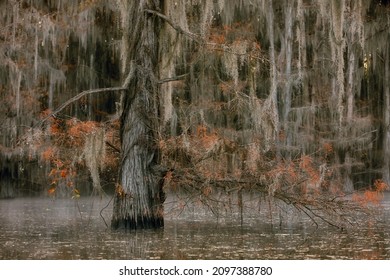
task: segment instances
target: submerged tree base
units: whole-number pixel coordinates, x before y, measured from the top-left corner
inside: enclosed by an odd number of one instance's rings
[[[164,226],[164,219],[161,217],[147,217],[139,216],[135,218],[129,217],[123,218],[113,219],[111,223],[111,228],[115,230],[122,229],[128,230],[145,229],[152,229],[163,228]]]
[[[136,200],[132,197],[127,195],[125,197],[117,195],[114,200],[114,214],[111,221],[111,228],[115,230],[120,229],[130,230],[143,229],[155,229],[164,227],[164,219],[162,214],[163,210],[162,204],[159,204],[154,207],[148,207],[150,208],[142,207],[136,207]],[[144,211],[136,211],[133,209],[144,209]]]

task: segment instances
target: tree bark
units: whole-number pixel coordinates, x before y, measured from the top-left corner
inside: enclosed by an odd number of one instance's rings
[[[384,90],[384,132],[383,153],[384,157],[383,168],[383,179],[386,184],[390,185],[390,85],[389,81],[390,75],[389,63],[390,59],[390,48],[388,45],[386,48],[385,57],[384,64],[385,62],[384,71],[384,78],[383,82]]]
[[[291,0],[286,4],[285,19],[285,48],[286,64],[285,73],[286,79],[284,92],[285,94],[285,100],[283,116],[283,128],[286,134],[286,144],[288,147],[291,146],[292,138],[292,132],[289,131],[288,126],[288,119],[292,104],[292,79],[291,75],[292,67],[292,56],[293,36],[292,32],[293,24],[293,4]]]
[[[127,15],[121,17],[130,21],[122,23],[128,27],[124,32],[124,55],[128,56],[123,60],[135,66],[134,75],[129,84],[124,100],[123,112],[121,118],[121,131],[122,151],[119,177],[120,181],[115,194],[113,215],[111,225],[113,229],[123,228],[128,229],[155,228],[163,227],[164,223],[163,216],[163,210],[164,194],[162,190],[162,172],[156,172],[159,160],[158,153],[158,148],[155,141],[158,128],[158,95],[157,79],[158,73],[158,36],[160,19],[154,15],[146,13],[145,9],[160,10],[160,1],[144,0],[146,1],[131,1],[123,4],[127,9]],[[124,75],[128,66],[124,66],[122,70]]]

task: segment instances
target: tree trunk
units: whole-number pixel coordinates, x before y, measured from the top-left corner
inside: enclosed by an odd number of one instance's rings
[[[384,158],[383,167],[383,179],[386,184],[390,185],[390,85],[389,81],[390,75],[389,63],[390,59],[390,48],[387,44],[385,55],[384,78],[383,82],[384,90],[384,131],[383,154]]]
[[[285,75],[286,79],[284,92],[285,94],[284,98],[285,100],[283,116],[283,128],[286,134],[286,140],[285,142],[288,148],[290,145],[291,147],[292,133],[288,128],[289,124],[288,123],[289,114],[291,109],[292,104],[292,78],[291,74],[292,64],[292,56],[293,36],[292,32],[293,24],[293,4],[291,0],[286,4],[285,19],[285,52],[286,60]],[[285,155],[288,157],[290,155]]]
[[[156,144],[156,131],[158,131],[158,119],[157,88],[156,79],[158,71],[158,35],[160,23],[158,17],[145,13],[145,9],[159,10],[159,1],[144,0],[146,1],[123,1],[122,13],[128,13],[122,16],[122,23],[125,28],[122,54],[126,65],[121,68],[125,77],[131,63],[135,67],[134,72],[124,99],[124,105],[121,120],[121,133],[122,149],[120,175],[120,183],[117,188],[114,200],[114,210],[111,225],[113,229],[122,228],[128,229],[157,228],[163,226],[163,208],[164,194],[162,190],[162,174],[157,174],[158,158],[158,148]]]

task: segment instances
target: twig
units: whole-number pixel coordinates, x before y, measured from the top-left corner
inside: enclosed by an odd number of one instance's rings
[[[78,100],[84,96],[89,94],[93,94],[98,93],[111,91],[112,92],[126,90],[134,73],[134,67],[131,67],[131,68],[122,86],[120,87],[100,88],[96,89],[92,89],[84,91],[71,98],[65,102],[39,122],[36,126],[38,126],[42,124],[48,120],[48,119],[57,114],[74,102]]]
[[[82,92],[72,98],[68,100],[58,107],[58,108],[48,115],[38,123],[39,125],[43,123],[49,119],[51,117],[57,114],[68,106],[72,103],[78,100],[84,96],[90,94],[103,92],[112,91],[117,91],[124,90],[127,88],[119,87],[114,87],[110,88],[103,88],[88,90]]]
[[[120,149],[116,147],[108,141],[105,141],[106,144],[114,150],[119,153],[120,153]]]
[[[184,80],[182,79],[189,75],[188,73],[185,74],[173,77],[163,79],[158,81],[158,82],[156,83],[161,84],[173,81]]]
[[[102,213],[110,204],[114,197],[114,194],[112,197],[105,207],[104,207],[100,210],[99,214],[105,224],[107,228],[109,227],[102,214]]]

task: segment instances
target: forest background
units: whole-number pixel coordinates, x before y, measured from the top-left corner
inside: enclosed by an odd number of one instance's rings
[[[390,6],[388,1],[308,0],[283,1],[279,0],[235,1],[193,0],[180,1],[140,1],[142,19],[153,19],[158,24],[156,48],[157,62],[151,79],[155,93],[151,98],[154,110],[145,111],[145,119],[153,123],[152,137],[142,139],[158,150],[156,168],[160,177],[162,191],[181,193],[183,208],[190,197],[210,206],[232,203],[228,200],[214,201],[222,194],[234,194],[233,203],[243,206],[242,191],[257,192],[263,198],[281,200],[305,212],[312,218],[335,222],[325,217],[343,214],[346,208],[339,209],[339,197],[351,197],[356,205],[377,202],[390,181],[390,67],[389,42]],[[119,196],[126,192],[120,170],[123,163],[123,134],[128,86],[133,86],[127,79],[148,75],[144,64],[131,57],[130,31],[138,25],[130,16],[134,8],[128,1],[72,0],[65,1],[37,0],[22,1],[6,0],[0,2],[0,95],[3,104],[0,108],[0,197],[5,198],[26,194],[77,197],[94,191],[115,193]]]

